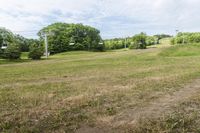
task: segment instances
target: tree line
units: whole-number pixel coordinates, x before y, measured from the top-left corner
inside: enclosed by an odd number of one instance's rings
[[[38,33],[39,39],[28,39],[22,36],[13,34],[12,32],[4,28],[0,28],[0,58],[13,59],[19,59],[21,52],[29,52],[29,58],[36,59],[40,59],[44,52],[44,34],[48,34],[48,45],[49,45],[48,49],[51,54],[61,53],[62,52],[78,50],[97,51],[102,51],[116,49],[124,48],[125,45],[131,49],[144,49],[150,45],[158,44],[160,39],[171,36],[163,34],[159,35],[149,36],[143,32],[127,38],[119,38],[103,40],[100,35],[100,31],[93,27],[81,24],[56,23],[55,23],[41,29]],[[5,44],[7,47],[6,49],[2,49]]]
[[[0,28],[0,58],[11,59],[19,59],[21,54],[21,52],[30,52],[33,45],[34,46],[39,46],[40,42],[39,40],[33,39],[28,39],[22,36],[13,34],[12,32],[4,28]]]
[[[194,43],[200,43],[200,32],[191,32],[193,33],[185,32],[179,32],[176,36],[171,39],[171,44],[179,44]]]
[[[0,55],[1,58],[16,59],[20,58],[20,57],[21,52],[29,52],[29,57],[33,59],[38,59],[43,55],[44,47],[44,34],[50,33],[54,33],[49,36],[48,37],[49,51],[53,54],[69,51],[79,50],[98,51],[104,51],[105,47],[102,39],[100,35],[100,31],[90,26],[88,26],[81,24],[75,24],[59,23],[55,23],[45,27],[38,32],[39,39],[38,40],[34,39],[29,39],[22,37],[23,36],[13,34],[12,32],[4,28],[0,28]],[[1,49],[4,46],[8,47],[5,49]]]
[[[172,37],[172,36],[164,34],[160,34],[151,36],[149,36],[145,33],[142,32],[142,33],[134,35],[135,36],[125,38],[121,38],[107,39],[103,42],[105,42],[105,46],[106,50],[121,49],[126,47],[132,49],[144,49],[148,46],[152,45],[159,44],[161,39],[165,38]]]

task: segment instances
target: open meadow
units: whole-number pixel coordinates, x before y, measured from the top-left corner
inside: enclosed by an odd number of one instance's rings
[[[25,58],[19,61],[11,62],[0,60],[0,132],[39,132],[80,132],[84,133],[123,132],[134,132],[138,133],[151,132],[200,132],[200,99],[200,44],[170,46],[166,39],[161,45],[150,47],[144,50],[130,50],[126,49],[103,52],[84,52],[80,51],[74,52],[69,52],[53,55],[48,60],[32,61]]]

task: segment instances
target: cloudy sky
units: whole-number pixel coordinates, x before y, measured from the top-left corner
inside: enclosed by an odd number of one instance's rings
[[[36,32],[43,27],[55,22],[77,23],[81,23],[95,27],[100,30],[103,38],[121,37],[130,36],[137,33],[141,32],[145,32],[148,34],[166,33],[171,34],[175,34],[175,30],[178,29],[182,31],[200,31],[200,0],[0,0],[0,27],[4,27],[14,32],[25,36],[31,38],[31,37],[36,38]]]

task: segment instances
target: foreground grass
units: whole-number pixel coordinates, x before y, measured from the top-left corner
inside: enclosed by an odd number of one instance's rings
[[[180,90],[183,86],[199,76],[200,68],[200,59],[199,55],[193,56],[178,56],[181,58],[171,55],[170,57],[161,55],[163,48],[151,48],[146,50],[125,51],[121,50],[117,51],[100,53],[90,52],[69,52],[56,55],[47,60],[9,64],[5,63],[0,65],[0,132],[76,132],[74,131],[96,132],[103,129],[107,132],[116,131],[121,132],[128,128],[123,123],[129,122],[131,118],[127,117],[127,114],[135,113],[134,110],[140,109],[150,104],[151,102],[164,96]],[[188,112],[182,111],[183,115],[176,114],[176,110],[181,108],[177,106],[171,114],[164,114],[164,118],[151,118],[152,122],[140,120],[138,128],[131,128],[135,125],[130,123],[129,132],[142,132],[146,131],[151,132],[158,131],[183,131],[183,126],[176,126],[181,130],[168,130],[172,128],[165,125],[176,123],[182,116],[187,116]],[[150,130],[142,129],[141,127],[149,126]],[[190,131],[190,127],[184,127],[185,131]],[[182,108],[188,108],[187,104]],[[172,121],[168,115],[174,118]],[[193,107],[198,110],[199,106]],[[191,119],[196,119],[192,117]]]

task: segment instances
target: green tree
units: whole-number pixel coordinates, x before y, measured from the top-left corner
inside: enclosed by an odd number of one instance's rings
[[[7,48],[3,53],[3,58],[12,60],[15,59],[20,59],[21,54],[20,47],[19,45],[15,44],[10,44]]]
[[[28,39],[25,38],[19,35],[16,35],[14,39],[16,39],[13,41],[17,44],[19,44],[20,48],[21,51],[24,52],[28,52],[29,50],[29,46]]]
[[[188,43],[200,43],[200,33],[198,32],[189,33],[187,32],[183,33],[181,32],[177,34],[173,39],[174,40],[173,43],[176,44],[182,44],[185,43],[183,44]]]
[[[138,49],[146,49],[146,41],[147,35],[145,33],[141,33],[136,35],[133,37],[133,44],[131,45],[134,45],[133,48]]]
[[[9,45],[13,43],[17,44],[18,45],[19,45],[21,51],[23,52],[27,52],[29,51],[29,47],[34,44],[36,43],[39,44],[40,42],[38,40],[34,39],[28,39],[22,36],[13,34],[12,32],[7,29],[3,28],[0,28],[0,48],[3,45]]]
[[[20,50],[23,52],[28,52],[30,47],[31,47],[36,44],[39,46],[40,44],[39,40],[33,39],[28,39],[24,37],[19,35],[15,35],[14,38],[14,42],[20,46]]]
[[[156,38],[153,36],[147,36],[146,41],[147,46],[153,45],[156,44]]]
[[[14,34],[10,31],[4,28],[0,28],[0,47],[4,44],[9,45],[9,44],[14,42],[15,38],[14,40]]]
[[[163,34],[158,34],[153,36],[156,37],[157,41],[157,44],[160,44],[160,40],[164,38],[171,38],[172,36],[171,35]]]
[[[113,39],[108,39],[104,41],[105,43],[105,49],[110,50],[117,49],[121,49],[125,47],[125,42],[128,48],[129,44],[130,46],[130,41],[128,38],[126,42],[125,39],[126,38],[115,38]]]
[[[30,51],[28,57],[34,60],[37,60],[41,59],[42,56],[44,52],[43,48],[36,46],[38,45],[34,45],[30,47]]]
[[[54,35],[48,37],[49,49],[51,53],[57,53],[74,50],[84,50],[95,51],[104,49],[104,45],[99,46],[99,42],[102,40],[100,35],[100,31],[92,27],[83,25],[81,24],[74,24],[60,23],[56,23],[46,27],[39,31],[38,35],[39,35],[41,40],[43,40],[42,34],[45,32],[52,32]],[[73,41],[74,45],[70,45],[70,42]]]

